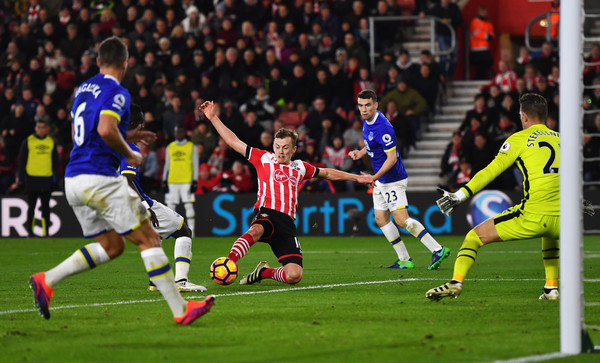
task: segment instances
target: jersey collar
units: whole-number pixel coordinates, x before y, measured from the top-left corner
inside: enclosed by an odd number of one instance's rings
[[[381,112],[379,111],[377,111],[377,113],[374,117],[372,121],[370,122],[367,120],[364,121],[369,125],[373,125],[379,116]]]
[[[119,84],[118,80],[114,77],[110,75],[104,74],[104,78],[106,79],[110,79],[117,83],[118,84]]]

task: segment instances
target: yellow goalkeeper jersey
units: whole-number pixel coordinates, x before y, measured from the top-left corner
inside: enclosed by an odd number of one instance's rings
[[[560,134],[550,129],[543,124],[536,124],[510,136],[501,147],[493,161],[480,171],[461,189],[469,197],[478,192],[514,163],[517,163],[524,176],[523,187],[524,195],[519,207],[523,211],[546,215],[559,215],[559,193],[560,143]]]

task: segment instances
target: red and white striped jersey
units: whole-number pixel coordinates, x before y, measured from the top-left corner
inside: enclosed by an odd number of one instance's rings
[[[256,169],[257,173],[258,185],[257,200],[254,206],[255,209],[263,207],[279,211],[288,215],[294,219],[296,218],[297,201],[300,182],[315,177],[318,173],[318,168],[310,164],[300,160],[296,160],[292,161],[288,164],[279,164],[274,154],[264,150],[248,147],[246,156]]]

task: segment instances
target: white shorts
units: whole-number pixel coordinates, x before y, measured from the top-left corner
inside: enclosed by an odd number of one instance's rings
[[[176,212],[169,208],[163,204],[153,199],[154,202],[151,209],[155,214],[158,220],[159,226],[153,228],[157,231],[161,238],[166,239],[176,232],[180,229],[184,222],[184,218]]]
[[[375,182],[375,186],[373,190],[373,202],[375,210],[383,210],[392,212],[401,209],[406,208],[408,204],[406,193],[407,185],[407,178],[396,182],[383,184],[378,181]]]
[[[191,203],[195,202],[195,195],[190,192],[191,183],[172,184],[168,183],[169,192],[165,194],[165,203],[168,205],[177,205],[180,201],[183,203]]]
[[[129,186],[125,176],[108,176],[88,174],[78,175],[79,176],[65,178],[65,190],[67,201],[71,206],[80,224],[86,238],[93,237],[113,229],[120,235],[125,235],[136,229],[148,218],[149,214],[142,204],[138,194]]]

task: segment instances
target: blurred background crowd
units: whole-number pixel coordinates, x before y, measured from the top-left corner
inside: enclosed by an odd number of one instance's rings
[[[485,45],[496,38],[484,6],[467,24],[456,4],[449,0],[264,1],[254,0],[109,0],[105,1],[71,0],[59,1],[23,0],[0,2],[0,194],[8,193],[15,178],[19,146],[33,132],[36,121],[47,120],[58,149],[61,174],[64,169],[72,146],[70,112],[73,93],[81,83],[98,72],[96,59],[99,43],[110,35],[122,38],[130,49],[129,67],[122,83],[145,112],[145,128],[158,134],[158,141],[141,149],[146,156],[141,171],[142,187],[150,192],[160,189],[165,148],[174,138],[174,126],[183,125],[188,138],[195,143],[201,161],[197,193],[218,192],[250,192],[256,189],[252,168],[239,155],[228,148],[197,108],[205,100],[216,101],[222,121],[250,146],[271,150],[274,132],[281,127],[294,128],[300,134],[297,157],[314,164],[355,172],[369,169],[368,160],[352,161],[347,151],[362,147],[362,121],[355,111],[356,94],[364,88],[374,88],[381,97],[380,109],[394,125],[403,158],[408,158],[432,116],[440,112],[446,85],[453,81],[457,55],[435,57],[425,48],[417,56],[402,47],[404,36],[412,31],[413,21],[379,23],[374,48],[381,55],[373,68],[369,62],[370,40],[368,18],[396,15],[436,16],[453,28],[463,27],[471,33],[471,60],[477,78],[491,80],[479,90],[459,129],[455,130],[441,162],[441,183],[454,188],[464,184],[493,158],[502,142],[520,127],[518,98],[524,91],[541,93],[550,104],[549,127],[558,131],[558,96],[560,82],[557,53],[553,42],[545,42],[540,54],[530,54],[524,46],[516,60],[494,59]],[[584,83],[598,87],[587,90],[583,100],[584,109],[600,109],[600,45],[594,45],[586,56]],[[302,190],[328,192],[355,190],[358,185],[312,180],[303,183]],[[500,177],[492,187],[511,189],[520,187],[520,177],[513,169]],[[600,113],[585,114],[584,127],[589,133],[600,133]],[[584,155],[600,156],[600,138],[584,138]],[[585,180],[600,180],[598,161],[585,164]],[[436,26],[435,33],[440,50],[448,45],[448,27]]]

